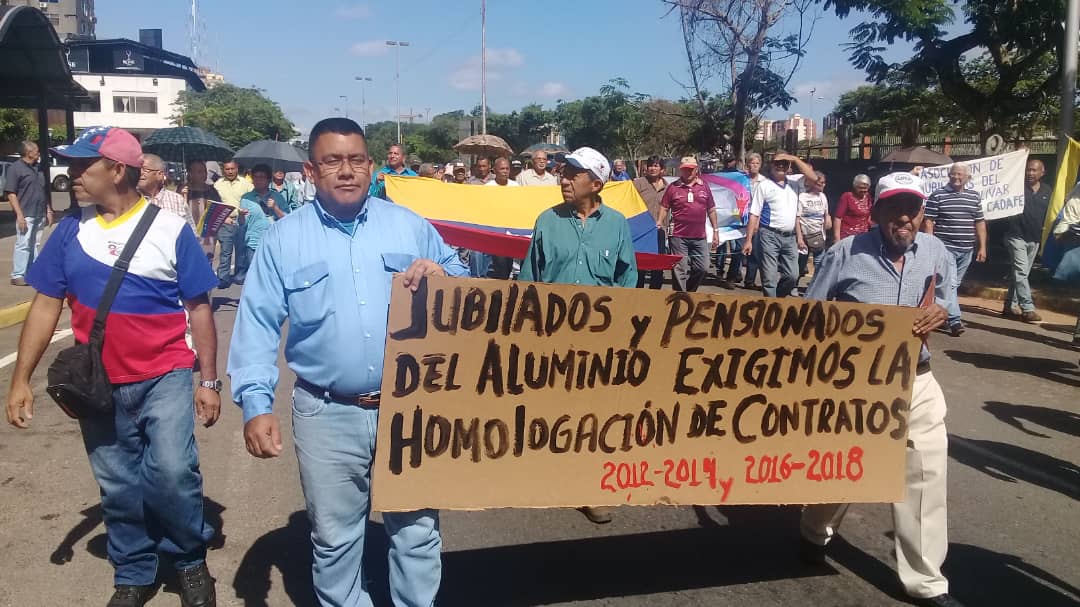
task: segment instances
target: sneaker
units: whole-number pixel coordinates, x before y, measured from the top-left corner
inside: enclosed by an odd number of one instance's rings
[[[220,290],[228,289],[231,285],[231,281],[227,279],[219,279],[219,282],[217,288]]]
[[[799,557],[806,565],[813,566],[821,566],[826,564],[826,547],[821,545],[816,544],[806,539],[801,537],[798,551]]]
[[[152,585],[145,586],[125,585],[116,585],[114,593],[105,607],[143,607],[154,595],[156,591],[156,586]]]
[[[12,278],[9,283],[14,286],[19,286],[24,287],[29,285],[22,276],[17,278]]]
[[[211,576],[205,562],[194,567],[178,571],[180,586],[181,607],[216,607],[216,600],[215,581]]]
[[[578,508],[579,511],[589,520],[595,524],[604,524],[612,522],[611,510],[610,508],[602,507],[587,507]]]
[[[1034,310],[1030,311],[1026,311],[1022,313],[1021,318],[1025,322],[1031,323],[1040,322],[1043,320],[1041,316],[1037,314]]]
[[[1002,311],[1002,317],[1009,319],[1018,319],[1021,315],[1020,311],[1015,307],[1006,304]]]
[[[958,337],[963,334],[966,330],[962,322],[958,321],[949,325],[949,334],[953,337]]]
[[[964,607],[964,605],[960,602],[946,593],[944,594],[929,598],[917,599],[917,604],[929,607]]]

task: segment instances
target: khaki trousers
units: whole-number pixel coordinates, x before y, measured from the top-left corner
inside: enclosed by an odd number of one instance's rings
[[[948,593],[948,582],[940,570],[948,549],[946,492],[947,456],[947,436],[945,424],[946,404],[941,388],[930,372],[915,377],[909,417],[909,429],[906,456],[906,497],[904,501],[892,505],[895,533],[895,549],[899,578],[908,594],[918,598],[928,598]],[[804,538],[818,545],[826,545],[836,532],[850,504],[820,504],[807,506],[802,512],[801,531]]]

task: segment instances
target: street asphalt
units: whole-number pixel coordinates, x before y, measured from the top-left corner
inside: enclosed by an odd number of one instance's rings
[[[894,572],[891,512],[887,505],[857,505],[850,510],[825,567],[805,567],[797,557],[798,507],[620,507],[609,525],[595,526],[573,509],[442,512],[444,575],[439,604],[451,606],[579,605],[583,606],[708,605],[828,607],[907,604]],[[1040,326],[1001,319],[995,310],[967,306],[968,332],[956,339],[936,333],[931,340],[934,370],[949,404],[949,554],[946,567],[954,596],[969,606],[1064,606],[1080,604],[1080,354],[1070,343],[1073,318],[1054,314]],[[5,424],[0,429],[0,607],[104,605],[112,589],[112,568],[104,558],[106,540],[95,486],[75,422],[65,417],[44,392],[46,363],[72,341],[65,336],[50,347],[33,383],[38,402],[31,430],[19,431]],[[282,457],[258,461],[244,451],[240,410],[225,399],[222,418],[214,428],[197,430],[209,522],[219,530],[207,559],[218,584],[219,606],[313,606],[308,531],[290,434]],[[376,516],[369,530],[366,574],[378,605],[389,605],[385,536]],[[215,293],[222,373],[240,288]],[[163,567],[161,591],[149,605],[178,605],[174,577]],[[282,363],[277,410],[287,425],[291,376]],[[16,350],[19,326],[0,330],[0,360]],[[7,386],[12,366],[0,367],[0,384]]]

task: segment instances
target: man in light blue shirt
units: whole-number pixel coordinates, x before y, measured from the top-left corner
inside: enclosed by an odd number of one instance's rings
[[[228,364],[233,397],[243,410],[245,447],[257,458],[275,457],[282,452],[280,425],[271,408],[279,376],[276,360],[284,320],[290,321],[284,354],[287,364],[297,377],[293,392],[292,425],[303,490],[312,527],[314,588],[323,606],[371,605],[361,567],[365,530],[370,508],[370,490],[390,289],[394,272],[404,272],[403,285],[415,290],[426,275],[468,275],[454,250],[447,246],[429,222],[407,209],[368,195],[372,166],[362,129],[352,119],[330,118],[317,123],[311,131],[307,167],[318,192],[315,200],[270,227],[254,257],[238,311]],[[436,510],[383,514],[383,521],[390,538],[390,585],[396,605],[432,606],[441,578],[441,540]]]
[[[386,191],[385,176],[390,175],[418,176],[416,172],[412,170],[405,165],[405,154],[403,146],[399,144],[392,144],[388,150],[386,164],[375,175],[371,182],[369,190],[369,195],[375,197],[386,199]]]

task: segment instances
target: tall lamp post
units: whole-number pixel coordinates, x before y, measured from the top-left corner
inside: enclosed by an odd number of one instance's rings
[[[365,108],[366,102],[365,87],[364,82],[372,82],[373,78],[364,76],[355,76],[356,81],[360,82],[361,88],[361,125],[366,131]]]
[[[348,99],[346,95],[339,95],[339,97],[342,101],[342,106],[344,109],[344,117],[348,120]]]
[[[396,100],[396,108],[395,117],[397,124],[397,143],[401,143],[400,103],[399,60],[400,62],[400,48],[411,45],[408,41],[386,41],[386,45],[395,47],[395,78]]]

